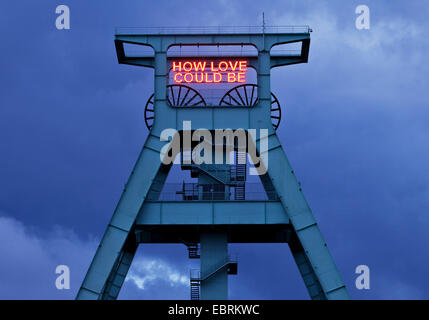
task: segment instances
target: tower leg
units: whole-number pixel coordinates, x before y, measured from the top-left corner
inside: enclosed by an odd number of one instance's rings
[[[116,300],[119,294],[121,288],[125,279],[134,257],[134,256],[138,246],[136,242],[135,235],[132,231],[129,236],[115,263],[114,267],[111,272],[106,286],[103,291],[101,299],[104,300]]]
[[[200,250],[201,278],[205,280],[201,280],[201,299],[206,300],[224,300],[228,299],[228,275],[226,265],[228,261],[228,241],[227,234],[223,232],[205,232],[200,235],[200,241],[201,245]]]
[[[295,233],[291,237],[288,243],[292,254],[295,261],[297,265],[299,271],[304,281],[304,283],[312,300],[326,300],[326,297],[315,273],[300,242]]]
[[[162,146],[159,142],[159,138],[149,135],[144,147],[128,180],[117,206],[94,257],[80,289],[79,290],[76,299],[93,299],[116,298],[119,292],[120,287],[115,289],[108,283],[122,284],[124,279],[119,275],[118,270],[121,274],[126,275],[123,271],[128,271],[129,265],[134,254],[135,250],[132,243],[133,236],[133,225],[148,193],[151,183],[156,177],[161,166],[160,155],[160,150]]]
[[[266,187],[270,185],[267,181],[267,174],[274,188],[282,203],[283,208],[288,215],[295,232],[297,241],[292,247],[295,260],[306,283],[308,289],[313,291],[309,294],[312,298],[341,299],[350,299],[342,279],[327,246],[309,206],[304,196],[300,185],[293,171],[277,136],[275,133],[271,133],[268,137],[264,137],[269,140],[268,161],[264,165],[268,172],[260,178]],[[310,285],[310,274],[320,286],[322,293],[317,293],[318,289],[317,290]],[[257,146],[257,141],[253,141]],[[307,273],[307,266],[309,274]]]

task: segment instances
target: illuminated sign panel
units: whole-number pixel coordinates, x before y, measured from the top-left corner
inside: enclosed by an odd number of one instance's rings
[[[172,62],[173,81],[178,84],[189,83],[242,83],[246,82],[246,74],[248,70],[246,60],[235,60],[228,59],[224,60],[177,60]]]

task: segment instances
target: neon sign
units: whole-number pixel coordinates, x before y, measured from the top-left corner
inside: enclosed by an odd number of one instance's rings
[[[172,63],[173,79],[175,83],[242,83],[246,82],[247,64],[247,60],[229,60],[211,61],[203,60],[193,61],[185,60],[183,61],[173,61]]]

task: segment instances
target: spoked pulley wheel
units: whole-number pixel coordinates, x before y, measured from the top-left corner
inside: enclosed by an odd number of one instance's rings
[[[244,84],[235,87],[231,89],[224,95],[220,101],[219,106],[253,106],[258,103],[257,88],[258,86],[255,84]],[[276,131],[280,123],[281,117],[281,109],[280,104],[276,96],[271,92],[271,108],[270,106],[272,125]]]
[[[187,107],[206,106],[206,102],[199,92],[192,88],[188,86],[184,85],[173,85],[167,85],[167,100],[170,106],[177,107]],[[152,127],[154,119],[154,94],[152,94],[146,103],[144,113],[145,123],[149,131]]]

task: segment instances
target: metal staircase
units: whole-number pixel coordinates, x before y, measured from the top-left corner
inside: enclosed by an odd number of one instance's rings
[[[233,259],[229,256],[222,261],[216,266],[206,274],[201,274],[200,270],[196,269],[190,270],[190,282],[191,296],[191,300],[200,300],[200,290],[201,282],[207,280],[218,272],[226,268],[227,268],[227,274],[234,275],[238,274],[238,266],[237,259]]]
[[[243,151],[237,151],[235,154],[236,175],[236,181],[245,181],[246,179],[246,174],[247,152]]]
[[[236,151],[235,154],[235,164],[231,166],[230,174],[231,180],[231,181],[238,182],[242,182],[246,181],[247,161],[247,153],[244,151]]]
[[[209,176],[213,179],[222,184],[228,184],[228,171],[216,168],[216,166],[208,165],[204,163],[197,165],[193,163],[188,163],[191,155],[182,152],[181,157],[181,166],[182,170],[190,170],[191,176],[193,178],[197,178],[201,172]]]
[[[200,298],[200,283],[198,280],[194,280],[190,277],[190,296],[191,300],[199,300]],[[199,259],[200,257],[199,248],[199,244],[197,243],[186,243],[186,245],[188,249],[188,255],[189,259]]]
[[[245,200],[245,186],[247,166],[246,163],[247,157],[247,153],[242,151],[236,151],[235,154],[235,165],[231,166],[231,181],[234,181],[236,183],[235,187],[234,200]]]
[[[200,298],[200,281],[198,280],[193,280],[191,277],[190,282],[190,286],[191,292],[190,299],[193,300],[199,300]]]
[[[245,200],[245,184],[243,184],[235,186],[234,200]]]
[[[199,251],[199,247],[198,243],[189,243],[188,245],[187,243],[188,253],[188,257],[191,259],[199,259],[200,257]]]

